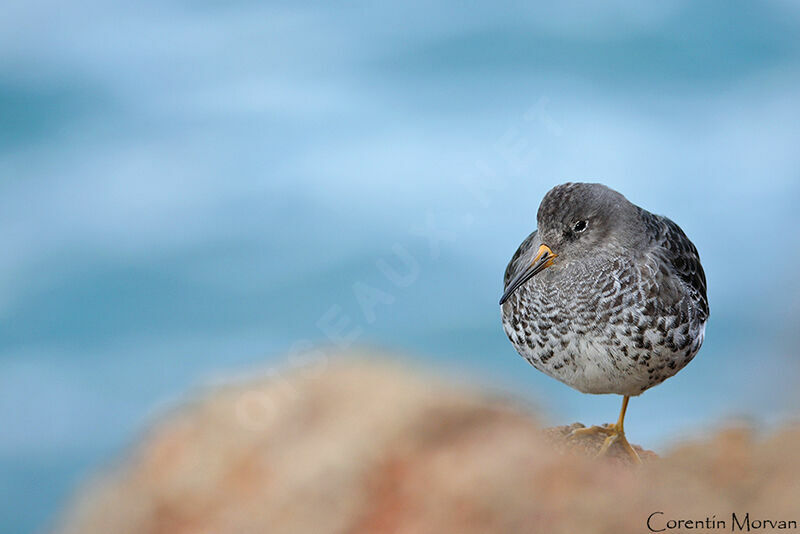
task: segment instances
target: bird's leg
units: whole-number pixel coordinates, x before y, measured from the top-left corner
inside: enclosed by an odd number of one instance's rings
[[[615,442],[619,442],[625,451],[636,464],[642,464],[641,460],[638,454],[629,443],[626,438],[624,432],[624,419],[629,399],[629,396],[625,395],[623,401],[621,411],[618,420],[615,424],[609,424],[602,426],[594,426],[587,428],[582,428],[573,430],[568,437],[573,438],[579,436],[596,434],[601,433],[607,436],[597,455],[598,457],[607,454],[608,450]]]
[[[619,442],[625,451],[637,465],[642,463],[638,454],[626,439],[624,431],[624,420],[629,400],[629,396],[624,396],[619,417],[617,423],[609,426],[609,434],[598,453],[598,457],[606,454],[608,450],[615,442]]]

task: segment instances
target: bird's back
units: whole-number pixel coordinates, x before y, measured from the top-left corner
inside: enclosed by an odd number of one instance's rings
[[[707,285],[705,273],[701,264],[699,254],[695,246],[679,226],[667,217],[653,214],[640,208],[641,216],[645,222],[651,242],[650,253],[659,258],[660,264],[670,270],[663,275],[675,275],[682,283],[682,293],[690,298],[696,308],[695,320],[705,322],[710,313],[707,295]],[[664,294],[659,297],[664,300],[665,305],[670,299],[683,297],[683,295]]]

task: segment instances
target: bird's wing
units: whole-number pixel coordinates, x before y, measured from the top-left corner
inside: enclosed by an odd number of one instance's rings
[[[653,237],[660,257],[667,261],[675,273],[688,287],[696,304],[702,315],[702,319],[706,319],[709,314],[706,277],[696,248],[679,226],[667,217],[650,214],[652,218],[648,221],[648,225],[653,233]]]
[[[509,281],[513,279],[523,269],[529,265],[532,260],[532,255],[539,248],[533,244],[538,244],[538,231],[534,230],[521,244],[509,262],[505,271],[504,280],[504,290],[508,287]]]

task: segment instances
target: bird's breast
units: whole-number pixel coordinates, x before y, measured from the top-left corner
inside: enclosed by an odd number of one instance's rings
[[[702,341],[702,336],[698,336],[699,325],[693,325],[689,299],[685,299],[676,306],[665,307],[660,300],[659,291],[648,264],[619,260],[589,268],[544,272],[527,283],[504,304],[502,312],[504,330],[519,353],[538,369],[583,392],[600,393],[638,394],[675,373],[692,359]]]

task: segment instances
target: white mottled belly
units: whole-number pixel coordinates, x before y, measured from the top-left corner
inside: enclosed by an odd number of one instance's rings
[[[587,269],[581,276],[572,276],[576,283],[551,283],[557,272],[544,272],[519,289],[502,307],[504,330],[519,353],[539,370],[584,393],[636,395],[672,376],[687,364],[699,349],[703,339],[705,324],[697,324],[693,329],[689,304],[682,304],[674,309],[662,309],[647,300],[647,288],[641,286],[639,272],[622,264],[608,264]]]

